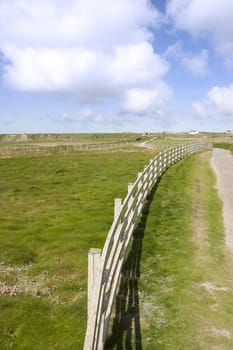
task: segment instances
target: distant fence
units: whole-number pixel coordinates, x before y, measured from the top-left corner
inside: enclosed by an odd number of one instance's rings
[[[201,150],[210,148],[212,146],[208,144],[195,143],[176,146],[163,152],[158,155],[145,167],[143,172],[139,173],[136,181],[132,184],[128,184],[128,193],[123,201],[119,198],[115,199],[114,218],[112,225],[105,242],[103,250],[91,248],[88,255],[88,316],[86,333],[84,346],[84,350],[103,350],[107,335],[108,327],[122,267],[133,232],[138,223],[148,195],[158,180],[168,167],[190,154]]]
[[[98,150],[116,148],[135,146],[138,144],[134,142],[115,142],[109,143],[82,143],[52,144],[54,143],[36,144],[21,145],[11,146],[5,146],[0,147],[0,158],[4,158],[31,155],[32,151],[34,154],[42,152],[46,152],[50,154],[52,152],[67,152],[76,151],[81,150],[79,151]]]

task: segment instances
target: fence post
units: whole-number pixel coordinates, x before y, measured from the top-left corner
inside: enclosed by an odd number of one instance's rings
[[[89,350],[94,349],[95,337],[94,338],[95,328],[95,322],[98,298],[99,291],[100,277],[100,267],[101,249],[91,248],[88,254],[88,297],[87,316],[88,320],[87,321],[87,329],[84,346],[83,350]]]
[[[122,199],[120,198],[115,198],[114,207],[114,220],[116,220],[120,212],[122,204]]]

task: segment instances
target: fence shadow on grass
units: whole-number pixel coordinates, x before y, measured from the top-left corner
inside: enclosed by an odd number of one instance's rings
[[[105,344],[105,350],[124,350],[122,349],[131,350],[142,350],[141,328],[140,319],[138,280],[140,277],[140,265],[143,240],[148,216],[150,211],[150,207],[159,183],[159,179],[147,199],[147,202],[143,210],[141,219],[133,234],[132,242],[123,266],[119,283],[118,292],[116,296],[115,307],[115,313],[112,324],[111,330]]]

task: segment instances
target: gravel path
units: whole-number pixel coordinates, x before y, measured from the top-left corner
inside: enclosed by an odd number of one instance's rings
[[[232,154],[228,151],[221,149],[213,149],[213,153],[211,161],[212,166],[216,174],[217,180],[216,186],[218,191],[219,195],[223,202],[223,214],[225,229],[226,244],[233,249],[233,158]]]

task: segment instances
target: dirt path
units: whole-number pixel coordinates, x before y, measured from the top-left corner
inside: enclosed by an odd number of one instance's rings
[[[153,138],[146,141],[142,142],[139,144],[138,145],[139,147],[143,147],[149,149],[153,149],[155,148],[153,144],[149,143],[151,142],[155,139],[157,138],[155,137],[153,137]]]
[[[226,242],[227,246],[233,249],[233,156],[229,151],[221,149],[213,149],[213,153],[211,161],[212,166],[216,174],[217,178],[217,183],[216,185],[219,195],[223,202],[223,214],[225,229]]]

